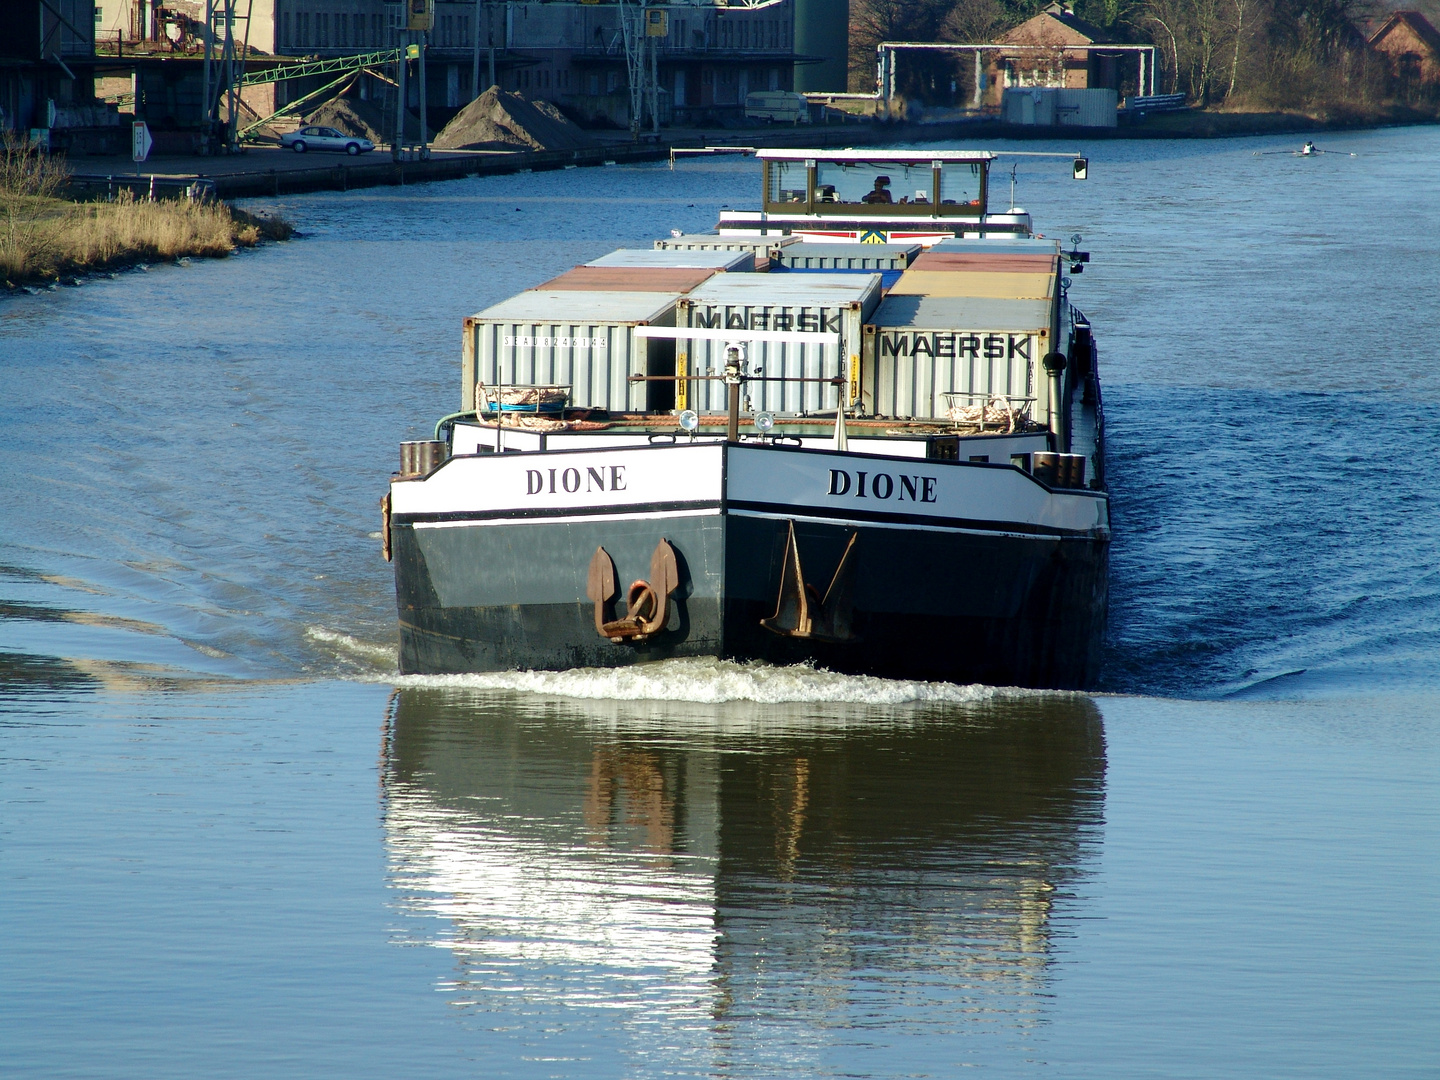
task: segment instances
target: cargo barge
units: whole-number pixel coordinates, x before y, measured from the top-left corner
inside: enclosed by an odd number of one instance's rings
[[[988,152],[764,151],[763,210],[723,215],[715,235],[662,238],[653,249],[615,251],[464,320],[461,409],[438,422],[434,440],[406,444],[384,503],[386,556],[394,560],[403,673],[447,673],[624,665],[687,655],[809,663],[851,673],[1051,688],[1086,688],[1098,672],[1106,616],[1109,525],[1096,345],[1089,322],[1069,301],[1070,273],[1082,272],[1089,255],[1033,234],[1025,211],[988,212]]]

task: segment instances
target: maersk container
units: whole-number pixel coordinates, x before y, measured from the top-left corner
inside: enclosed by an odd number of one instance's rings
[[[613,411],[638,411],[648,408],[669,409],[673,403],[673,382],[630,382],[631,375],[674,375],[675,342],[664,339],[637,339],[633,329],[639,325],[673,326],[678,293],[598,291],[592,292],[533,290],[519,294],[465,320],[462,359],[462,411],[486,406],[483,399],[500,389],[519,386],[564,386],[570,388],[569,406],[601,408]]]
[[[962,298],[891,294],[882,302],[864,332],[862,400],[868,414],[890,417],[946,418],[952,405],[981,404],[989,398],[1002,397],[1040,423],[1045,419],[1049,388],[1042,364],[1045,354],[1062,347],[1059,305],[1054,300]]]
[[[653,247],[658,250],[679,250],[696,251],[705,250],[750,252],[757,259],[764,258],[771,248],[785,246],[799,242],[799,237],[788,235],[738,235],[690,234],[656,240]]]
[[[718,249],[620,249],[583,265],[587,267],[618,267],[707,269],[718,272],[739,272],[754,271],[756,254],[752,251],[737,251]]]
[[[746,345],[749,370],[767,380],[844,378],[843,387],[823,382],[748,381],[743,388],[747,411],[806,413],[835,409],[839,400],[848,406],[860,393],[860,356],[864,324],[881,300],[880,274],[840,273],[762,275],[719,274],[679,300],[676,317],[678,326],[727,329],[829,332],[837,336],[835,345],[753,342]],[[691,374],[723,374],[725,342],[679,339],[676,348],[676,369]],[[727,387],[719,380],[678,383],[676,407],[723,413],[728,407]]]

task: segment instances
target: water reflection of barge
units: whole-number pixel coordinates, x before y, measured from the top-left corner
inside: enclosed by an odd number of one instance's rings
[[[650,724],[634,722],[644,703],[475,702],[442,690],[399,690],[383,758],[384,822],[393,880],[413,917],[407,937],[439,943],[455,954],[453,997],[488,1010],[529,1009],[540,1004],[636,1009],[642,1028],[664,1018],[721,1024],[750,1014],[763,1023],[778,1015],[830,1029],[863,997],[878,1014],[929,1007],[928,1021],[961,1029],[1030,1021],[1047,987],[1056,900],[1070,894],[1082,874],[1103,817],[1105,750],[1101,717],[1089,699],[1055,697],[889,714],[831,705],[822,721],[810,710],[781,706],[703,709],[707,719],[685,720],[682,705],[665,704]]]
[[[1087,686],[1097,672],[1105,618],[1109,528],[1095,344],[1087,320],[1069,304],[1063,268],[1087,257],[1032,234],[1025,211],[988,212],[988,152],[766,152],[762,210],[724,215],[717,235],[659,241],[656,250],[618,251],[465,320],[462,412],[441,421],[435,443],[412,444],[386,502],[386,539],[395,561],[403,672],[424,673],[616,665],[694,655],[814,662],[845,672],[1064,688]]]

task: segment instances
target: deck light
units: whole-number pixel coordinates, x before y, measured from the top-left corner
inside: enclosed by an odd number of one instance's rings
[[[699,416],[694,410],[686,409],[679,414],[678,421],[679,425],[683,430],[693,433],[699,428]]]
[[[775,424],[775,417],[773,413],[767,412],[758,412],[754,418],[754,426],[762,433],[767,433],[771,431]]]

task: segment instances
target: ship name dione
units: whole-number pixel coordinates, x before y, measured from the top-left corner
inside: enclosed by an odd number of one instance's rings
[[[856,470],[829,469],[828,494],[832,496],[851,496],[857,498],[873,498],[883,500],[894,498],[898,501],[932,503],[937,501],[935,477],[901,475],[897,477],[887,473]]]
[[[599,466],[551,468],[544,470],[526,469],[527,495],[533,496],[545,493],[562,493],[573,494],[581,492],[608,491],[627,491],[626,466],[622,465]]]

